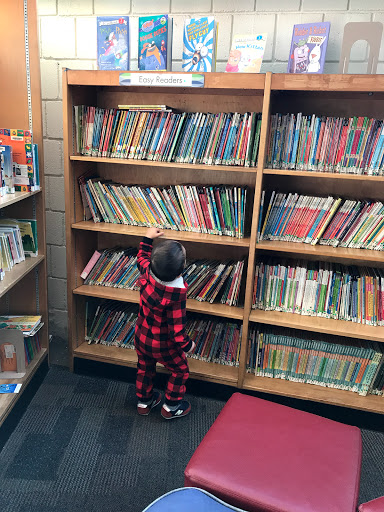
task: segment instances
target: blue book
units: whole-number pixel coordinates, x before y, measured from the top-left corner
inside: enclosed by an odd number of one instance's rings
[[[1,384],[0,387],[0,394],[6,394],[15,393],[19,393],[22,384]]]
[[[166,14],[162,15],[156,15],[139,17],[139,29],[138,48],[139,70],[150,70],[154,71],[161,70],[171,70],[172,58],[172,24],[173,20]]]
[[[211,15],[210,17],[203,17],[199,19],[187,19],[184,24],[183,43],[182,65],[183,71],[192,72],[209,72],[215,70],[216,31],[216,24],[214,19]]]
[[[15,193],[15,185],[14,178],[13,161],[12,146],[6,145],[0,145],[0,159],[1,177],[1,181],[0,185],[3,189],[5,193]]]
[[[129,70],[129,16],[105,16],[103,17],[97,17],[97,61],[99,70]]]

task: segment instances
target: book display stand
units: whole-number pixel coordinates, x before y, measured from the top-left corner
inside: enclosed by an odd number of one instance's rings
[[[103,178],[127,185],[143,184],[153,186],[176,184],[228,185],[247,186],[250,192],[247,204],[248,230],[244,238],[239,238],[166,229],[164,237],[181,241],[186,246],[188,257],[224,260],[247,258],[244,306],[238,307],[187,300],[187,311],[207,314],[242,323],[240,362],[238,367],[189,359],[191,377],[245,389],[315,401],[384,414],[384,397],[374,395],[360,396],[353,392],[258,376],[246,372],[249,325],[253,323],[287,327],[312,332],[384,342],[384,328],[350,322],[271,311],[252,310],[255,258],[261,256],[292,257],[365,266],[384,267],[384,254],[379,251],[364,250],[283,242],[257,241],[257,230],[262,190],[294,191],[304,194],[339,195],[361,199],[380,200],[384,192],[384,177],[265,168],[270,115],[279,112],[298,112],[328,116],[368,116],[383,118],[384,79],[383,75],[238,74],[206,73],[204,88],[158,87],[119,85],[119,71],[86,71],[64,70],[63,78],[67,268],[69,344],[72,366],[75,358],[136,367],[135,350],[85,343],[85,303],[91,297],[139,303],[139,292],[108,287],[84,285],[80,275],[95,251],[113,247],[137,247],[147,229],[143,227],[83,220],[83,206],[77,179],[89,170]],[[181,112],[262,112],[258,165],[254,167],[191,164],[115,158],[83,156],[75,152],[74,106],[84,105],[112,108],[122,105],[150,105],[163,104]]]

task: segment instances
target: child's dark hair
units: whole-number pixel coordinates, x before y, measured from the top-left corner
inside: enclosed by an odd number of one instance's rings
[[[166,240],[154,247],[151,256],[151,270],[156,277],[162,281],[167,282],[173,281],[177,277],[181,275],[185,266],[185,249],[180,243],[172,240]]]

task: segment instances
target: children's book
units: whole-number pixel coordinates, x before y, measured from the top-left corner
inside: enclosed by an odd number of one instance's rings
[[[6,145],[2,145],[0,148],[0,155],[1,175],[2,173],[1,180],[2,180],[1,187],[4,192],[10,194],[15,193],[15,187],[13,169],[13,161],[12,146]]]
[[[19,393],[19,392],[21,388],[22,384],[1,384],[0,387],[0,394]]]
[[[0,144],[8,145],[12,146],[13,164],[13,171],[15,183],[15,190],[25,192],[32,191],[34,186],[33,152],[32,145],[32,134],[29,130],[9,129],[0,129]]]
[[[182,62],[183,71],[192,71],[209,72],[215,70],[216,36],[217,29],[215,21],[213,17],[205,17],[198,19],[187,19],[184,24],[183,47],[183,64]]]
[[[99,70],[129,70],[129,16],[106,16],[104,17],[97,17],[97,61]]]
[[[139,17],[139,37],[138,48],[139,70],[151,70],[155,71],[160,70],[171,70],[172,56],[172,34],[173,20],[167,14],[161,15]]]
[[[267,34],[262,32],[261,34],[249,35],[235,35],[232,44],[225,72],[232,72],[259,73],[262,62],[265,49]]]
[[[1,372],[17,372],[17,361],[15,348],[13,344],[9,343],[3,343],[0,347],[0,368]]]
[[[41,316],[22,316],[10,315],[6,316],[0,316],[0,329],[6,328],[22,330],[24,335],[27,336],[33,335],[39,328],[41,324]]]
[[[318,23],[311,23],[294,25],[290,51],[288,65],[287,73],[323,73],[326,50],[329,38],[330,26],[330,22],[320,22]]]

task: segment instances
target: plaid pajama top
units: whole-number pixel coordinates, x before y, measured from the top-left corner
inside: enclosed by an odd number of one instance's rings
[[[177,346],[187,353],[193,345],[185,331],[187,286],[184,282],[186,288],[176,288],[163,285],[154,278],[150,271],[150,260],[152,249],[152,239],[144,237],[140,245],[137,261],[137,265],[141,275],[139,279],[140,289],[140,308],[135,330],[135,342],[138,346],[151,347],[157,351],[166,350]]]

